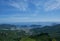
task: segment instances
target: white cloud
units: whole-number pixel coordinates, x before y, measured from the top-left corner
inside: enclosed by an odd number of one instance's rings
[[[46,2],[45,2],[41,0],[30,0],[32,1],[28,0],[9,0],[9,2],[8,2],[10,6],[17,8],[21,11],[25,11],[28,10],[26,11],[30,10],[31,11],[29,7],[29,2],[28,4],[29,1],[36,6],[36,10],[34,11],[40,11],[42,7],[41,6],[45,7],[43,8],[45,11],[49,11],[53,10],[60,9],[60,0],[49,0]]]
[[[24,22],[28,20],[30,18],[26,17],[10,17],[6,18],[0,18],[0,21],[3,22]]]
[[[37,10],[41,10],[41,7],[43,3],[41,0],[32,0],[31,3],[32,3],[36,6]]]
[[[60,9],[60,0],[49,0],[49,1],[45,3],[44,7],[45,11],[49,11],[53,10]]]
[[[11,6],[17,8],[22,11],[26,11],[28,9],[28,5],[27,2],[23,1],[16,2],[14,1],[10,1],[9,4]],[[19,0],[17,0],[17,1],[18,1]]]
[[[17,0],[15,1],[10,1],[9,4],[10,6],[20,9],[20,11],[25,11],[30,12],[31,10],[31,13],[33,9],[31,8],[29,8],[29,4],[30,6],[29,2],[28,4],[29,0],[25,0],[21,1],[21,0],[19,2],[15,2],[19,0]],[[31,0],[30,3],[33,3],[31,4],[35,5],[36,9],[35,7],[34,13],[37,13],[35,12],[41,10],[41,8],[42,2],[38,0]]]
[[[0,18],[0,21],[3,22],[8,22],[6,23],[10,22],[14,23],[15,22],[60,22],[59,18],[51,18],[53,19],[49,18],[47,18],[43,19],[45,18],[36,17],[32,18],[34,17],[22,17],[10,16],[11,17]]]

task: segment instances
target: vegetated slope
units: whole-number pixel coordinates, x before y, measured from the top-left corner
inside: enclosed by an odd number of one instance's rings
[[[16,25],[6,24],[0,24],[0,30],[6,29],[10,29],[14,27],[15,29],[16,27]]]
[[[41,28],[34,28],[30,30],[34,36],[35,35],[42,33],[49,33],[50,37],[53,38],[57,38],[55,39],[60,40],[60,24],[56,24],[56,25],[49,26],[45,26]]]
[[[15,25],[5,24],[1,24],[0,27],[0,34],[4,34],[4,32],[6,37],[6,32],[9,38],[13,37],[11,38],[14,38],[15,40],[14,36],[15,37],[19,38],[17,37],[20,36],[18,37],[23,36],[26,34],[33,35],[37,35],[41,33],[48,33],[49,34],[51,38],[55,38],[59,41],[60,41],[60,24],[57,24],[49,26],[45,26],[41,27],[41,25],[35,25],[29,26],[34,28],[28,30],[31,30],[27,33],[24,33],[26,32],[20,29],[21,30],[10,30],[13,26],[13,28],[17,28],[17,26]],[[7,30],[2,30],[4,29],[9,29]],[[21,26],[22,28],[24,27],[22,26]],[[2,36],[1,35],[1,37],[2,37]],[[10,36],[11,36],[12,37],[10,37]]]

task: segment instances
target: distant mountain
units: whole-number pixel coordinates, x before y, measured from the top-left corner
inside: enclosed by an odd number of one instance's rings
[[[42,26],[49,25],[56,24],[60,24],[60,22],[16,22],[18,23],[13,23],[11,24],[20,25],[44,25]]]
[[[12,23],[0,24],[0,29],[6,29],[4,28],[9,29],[19,29],[24,28],[22,29],[27,28],[36,28],[41,27],[39,28],[46,26],[50,26],[58,24],[60,24],[60,22],[21,22],[19,23]]]
[[[6,24],[0,24],[0,30],[4,29],[8,30],[6,29],[16,28],[16,25]]]

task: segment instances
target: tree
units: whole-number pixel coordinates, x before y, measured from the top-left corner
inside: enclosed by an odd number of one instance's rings
[[[54,39],[53,37],[52,41],[56,41],[55,37]]]
[[[49,35],[47,34],[49,33],[42,33],[37,35],[31,36],[30,37],[30,38],[35,39],[37,41],[52,41]]]
[[[20,41],[37,41],[28,37],[22,37]]]

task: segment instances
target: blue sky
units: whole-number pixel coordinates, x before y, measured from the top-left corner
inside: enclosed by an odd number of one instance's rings
[[[8,22],[6,23],[11,22],[60,22],[60,0],[0,0],[0,23],[5,23]]]

